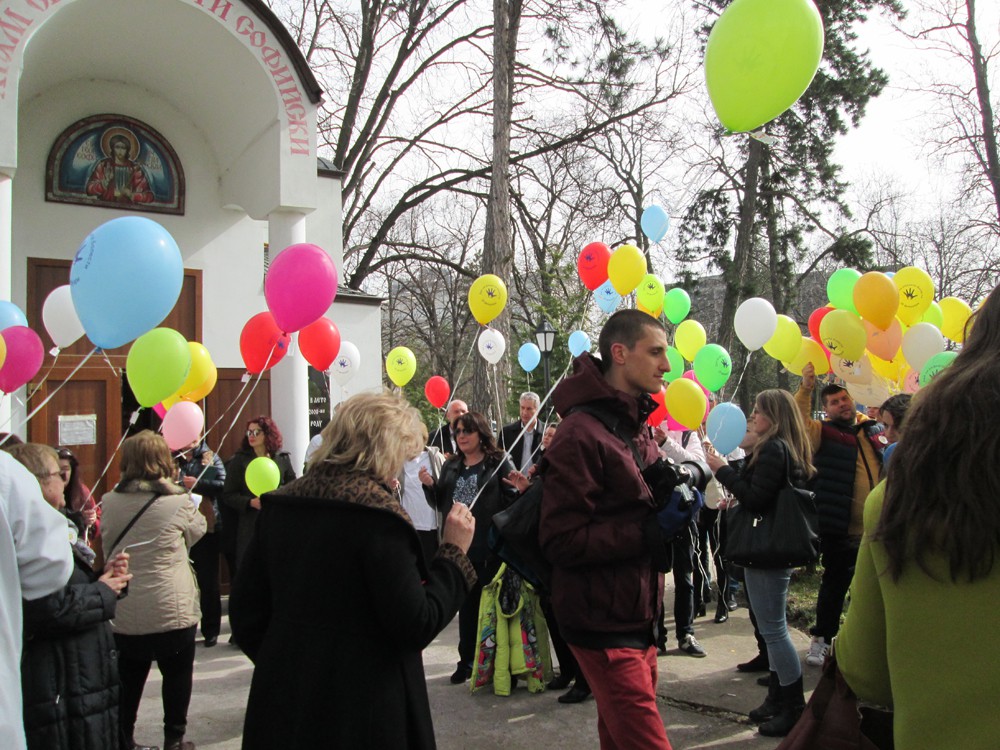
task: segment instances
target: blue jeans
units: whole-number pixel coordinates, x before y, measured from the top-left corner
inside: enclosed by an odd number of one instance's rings
[[[786,603],[791,569],[760,569],[746,568],[744,572],[747,593],[756,616],[759,629],[766,644],[771,670],[776,671],[781,685],[790,685],[800,678],[802,673],[800,659],[788,633],[786,618]]]

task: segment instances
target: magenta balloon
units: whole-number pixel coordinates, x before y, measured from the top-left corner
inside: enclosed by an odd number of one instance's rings
[[[267,305],[278,327],[285,333],[295,332],[314,322],[325,313],[334,300],[339,282],[336,267],[328,254],[316,245],[303,243],[289,246],[279,253],[270,264],[264,283],[264,292]]]
[[[12,326],[0,332],[5,342],[7,351],[5,360],[0,370],[0,391],[9,393],[24,385],[36,375],[40,368],[44,357],[44,347],[40,338],[33,330],[24,326]]]

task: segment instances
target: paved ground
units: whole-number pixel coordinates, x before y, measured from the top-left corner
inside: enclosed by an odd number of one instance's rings
[[[779,742],[758,736],[745,714],[761,702],[765,690],[755,684],[756,675],[743,675],[735,671],[735,664],[752,656],[756,648],[745,608],[740,608],[723,624],[715,624],[710,617],[696,620],[697,636],[708,652],[707,658],[696,659],[674,650],[659,659],[659,685],[660,709],[673,747],[679,750],[713,749],[718,750],[772,750]],[[457,622],[453,622],[423,654],[439,749],[443,750],[517,750],[598,749],[595,701],[569,706],[559,704],[554,693],[530,694],[521,686],[506,698],[494,696],[488,688],[472,695],[467,686],[453,686],[448,679],[456,662]],[[189,714],[189,738],[202,750],[235,750],[239,749],[245,703],[253,665],[236,649],[227,645],[228,623],[224,622],[219,645],[211,650],[198,645],[194,693]],[[142,742],[162,742],[159,692],[161,683],[154,667],[146,687],[136,738]],[[814,686],[820,670],[804,666],[808,690]],[[808,647],[808,637],[798,632],[792,634],[803,654]],[[668,587],[668,603],[673,595]]]

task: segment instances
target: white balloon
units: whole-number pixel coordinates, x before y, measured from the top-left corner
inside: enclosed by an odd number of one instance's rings
[[[890,395],[887,385],[874,378],[868,383],[860,384],[850,383],[848,387],[851,396],[857,402],[865,405],[878,407],[888,399]]]
[[[85,331],[73,304],[70,285],[63,285],[52,290],[44,302],[42,312],[43,324],[56,347],[61,349],[70,346],[82,336]]]
[[[341,387],[347,384],[356,373],[360,365],[360,354],[357,348],[353,343],[342,340],[338,354],[331,366],[330,371],[332,375]]]
[[[777,314],[770,302],[760,297],[755,297],[746,300],[740,304],[735,314],[734,321],[735,332],[740,340],[748,350],[753,351],[759,350],[775,333],[777,326]]]
[[[919,322],[910,327],[903,336],[901,349],[904,357],[912,369],[919,372],[931,357],[945,350],[945,342],[942,334],[938,328],[931,323]]]
[[[478,349],[482,357],[490,364],[497,364],[502,358],[506,348],[506,343],[502,334],[496,330],[491,328],[487,328],[479,335],[478,345]]]

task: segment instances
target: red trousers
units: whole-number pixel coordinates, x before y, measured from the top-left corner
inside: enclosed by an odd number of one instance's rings
[[[615,648],[596,650],[569,645],[591,688],[597,704],[599,737],[602,750],[672,750],[656,702],[657,667],[655,647],[651,646],[645,649]]]

